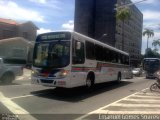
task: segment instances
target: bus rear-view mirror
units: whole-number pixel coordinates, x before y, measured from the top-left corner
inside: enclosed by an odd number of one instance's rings
[[[81,42],[76,42],[76,49],[79,50],[81,49]]]

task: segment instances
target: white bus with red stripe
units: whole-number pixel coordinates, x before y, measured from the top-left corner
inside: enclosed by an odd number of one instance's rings
[[[129,65],[129,54],[120,50],[103,43],[96,40],[83,35],[76,32],[64,31],[58,32],[52,32],[39,35],[37,37],[34,49],[33,57],[32,76],[32,83],[47,86],[59,87],[70,88],[74,87],[83,86],[91,87],[95,84],[100,83],[112,81],[120,81],[121,79],[126,77],[126,71],[128,71]]]

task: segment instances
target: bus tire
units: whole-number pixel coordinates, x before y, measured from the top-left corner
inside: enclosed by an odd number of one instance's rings
[[[149,79],[149,76],[146,76],[146,79]]]
[[[121,82],[121,73],[119,72],[117,76],[117,78],[116,82],[119,83]]]
[[[91,88],[93,88],[94,84],[94,80],[95,78],[94,73],[89,73],[91,74],[88,74],[86,81],[86,87],[90,89]]]

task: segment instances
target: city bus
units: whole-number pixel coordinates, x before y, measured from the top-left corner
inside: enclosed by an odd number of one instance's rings
[[[144,58],[143,63],[143,69],[145,70],[146,74],[146,78],[154,78],[155,77],[154,74],[156,71],[160,70],[160,58]]]
[[[37,84],[45,86],[56,87],[71,88],[81,86],[85,86],[89,88],[93,87],[94,84],[112,81],[117,81],[118,83],[121,79],[126,77],[126,70],[127,72],[130,64],[129,59],[129,54],[113,47],[103,43],[99,41],[88,37],[76,32],[72,31],[60,31],[58,32],[53,32],[37,35],[36,42],[34,48],[33,56],[32,75],[31,80],[33,84]]]

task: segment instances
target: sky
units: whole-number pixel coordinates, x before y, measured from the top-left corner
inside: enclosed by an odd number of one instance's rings
[[[38,34],[57,30],[72,30],[74,26],[74,10],[75,0],[0,0],[0,18],[4,18],[16,20],[16,21],[21,22],[31,21],[39,28],[38,33]],[[152,47],[152,41],[156,39],[160,39],[160,0],[146,0],[146,1],[136,4],[138,8],[143,14],[144,19],[143,23],[143,27],[145,28],[149,28],[153,29],[155,34],[153,38],[151,38],[149,43],[149,47]],[[143,54],[146,48],[147,44],[146,37],[142,37],[142,54]],[[132,2],[137,2],[142,0],[132,0]]]

